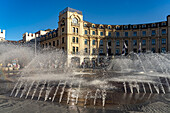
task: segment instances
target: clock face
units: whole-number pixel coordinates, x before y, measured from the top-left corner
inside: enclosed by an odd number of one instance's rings
[[[73,23],[77,24],[78,22],[79,21],[75,18],[73,18],[72,20],[72,24]]]

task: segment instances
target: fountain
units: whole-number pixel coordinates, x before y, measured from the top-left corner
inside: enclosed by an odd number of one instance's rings
[[[75,72],[78,70],[73,66],[67,66],[67,58],[64,52],[60,50],[46,50],[40,51],[35,55],[31,48],[32,47],[17,46],[15,45],[14,53],[11,57],[8,52],[0,50],[1,54],[0,58],[0,62],[5,64],[9,62],[13,59],[17,58],[22,68],[19,72],[20,77],[16,78],[16,83],[13,88],[11,92],[10,96],[34,100],[43,101],[48,101],[54,103],[63,103],[71,105],[74,103],[74,105],[87,106],[100,106],[105,107],[111,105],[121,105],[141,103],[151,98],[156,94],[164,94],[169,93],[170,67],[170,60],[168,56],[169,54],[144,53],[144,54],[131,53],[127,56],[118,56],[111,60],[109,65],[103,68],[99,69],[94,69],[93,72],[84,72],[87,71],[85,67],[81,68],[79,72]],[[22,56],[23,52],[25,53],[25,49],[29,52]],[[9,47],[14,48],[14,45],[9,45]],[[10,56],[9,58],[5,56]]]

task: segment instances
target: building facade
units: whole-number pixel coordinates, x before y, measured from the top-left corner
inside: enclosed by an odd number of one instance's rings
[[[1,41],[5,41],[5,30],[2,30],[2,32],[0,28],[0,42]]]
[[[83,20],[83,16],[82,12],[68,7],[59,13],[59,19],[58,26],[57,30],[54,30],[41,37],[41,46],[44,48],[50,47],[62,49],[65,51],[68,57],[68,63],[75,60],[79,62],[80,64],[85,61],[90,61],[94,62],[102,60],[106,56],[111,58],[116,55],[121,55],[123,51],[127,54],[132,51],[137,52],[135,53],[149,51],[161,53],[159,52],[166,52],[170,50],[170,16],[167,16],[167,21],[158,22],[154,23],[140,24],[130,25],[112,25],[96,24],[89,22]]]

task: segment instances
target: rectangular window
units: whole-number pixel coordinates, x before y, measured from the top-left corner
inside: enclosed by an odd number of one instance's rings
[[[154,30],[152,30],[152,36],[156,35],[156,31]]]
[[[162,29],[162,35],[166,34],[166,29]]]
[[[99,52],[99,53],[103,53],[103,48],[101,48]]]
[[[133,46],[137,46],[137,40],[133,40]]]
[[[92,54],[95,54],[95,48],[92,49]]]
[[[85,47],[85,53],[89,52],[88,51],[87,47],[86,49]]]
[[[111,32],[108,32],[108,36],[111,36]]]
[[[162,38],[162,44],[166,44],[166,38]]]
[[[46,42],[46,46],[47,48],[47,44]]]
[[[85,34],[87,34],[87,30],[85,30]]]
[[[124,26],[124,29],[127,29],[128,27],[129,26]]]
[[[142,40],[142,45],[145,46],[146,44],[146,40]]]
[[[134,27],[133,25],[133,28],[137,28],[136,24]]]
[[[75,51],[75,47],[73,45],[73,51],[72,49],[74,55]]]
[[[128,32],[125,32],[125,37],[128,37]]]
[[[55,46],[55,41],[53,41],[53,46]]]
[[[92,44],[95,45],[95,40],[94,41],[93,39]]]
[[[59,40],[57,40],[57,46],[59,46]]]
[[[154,39],[152,39],[152,45],[155,45],[156,44],[156,40]]]
[[[64,37],[62,37],[62,43],[64,43]]]
[[[142,31],[142,35],[145,36],[146,36],[146,31]]]
[[[86,46],[87,44],[87,40],[86,38],[84,43],[85,43]]]
[[[95,31],[94,30],[92,34],[95,35]]]
[[[116,40],[116,46],[120,46],[119,40]]]
[[[116,49],[116,55],[119,55],[120,49]]]
[[[42,46],[44,49],[44,44]]]
[[[137,36],[137,32],[133,32],[133,36]]]
[[[164,47],[162,47],[161,50],[162,53],[166,53],[166,48]]]
[[[75,31],[75,27],[73,27],[73,34]]]
[[[80,42],[78,41],[78,37],[76,37],[76,43]]]
[[[76,51],[78,54],[78,47],[76,47]]]
[[[49,46],[51,46],[51,42],[49,42]]]
[[[146,25],[142,25],[142,28],[146,28]]]
[[[151,50],[154,54],[156,52],[155,48],[152,48]]]
[[[76,33],[78,33],[78,28],[76,28]]]
[[[100,40],[100,46],[103,46],[103,40]]]
[[[64,28],[62,28],[62,32],[64,32]]]
[[[73,37],[72,40],[73,43],[75,43],[75,37]]]
[[[103,36],[103,32],[100,32],[100,36]]]
[[[116,37],[119,37],[120,33],[119,35],[119,32],[116,32]]]

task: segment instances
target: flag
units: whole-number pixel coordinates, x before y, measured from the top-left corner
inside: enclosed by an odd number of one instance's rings
[[[125,55],[126,53],[127,46],[125,42],[124,42],[122,51],[122,55]]]

